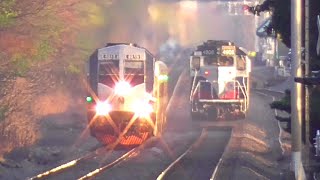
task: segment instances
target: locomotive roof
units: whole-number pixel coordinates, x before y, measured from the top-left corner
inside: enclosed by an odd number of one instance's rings
[[[147,53],[153,56],[153,54],[147,49],[143,47],[138,45],[139,44],[133,43],[123,43],[125,42],[121,43],[122,42],[118,43],[106,43],[105,47],[115,46],[120,45],[124,45],[131,46],[143,49],[147,52],[145,53]]]
[[[234,45],[234,43],[226,40],[208,40],[205,42],[202,43],[204,44],[198,45],[196,50],[202,51],[201,50],[215,49],[224,45]]]
[[[107,43],[105,46],[97,48],[90,57],[90,59],[96,59],[100,60],[109,59],[118,59],[121,52],[122,53],[126,53],[125,57],[126,56],[131,59],[139,60],[148,59],[152,59],[156,57],[148,50],[147,49],[136,44],[130,43]]]
[[[236,54],[239,55],[246,55],[246,53],[240,49],[238,49],[240,48],[233,43],[233,42],[225,40],[208,40],[204,42],[203,43],[203,44],[197,46],[196,49],[196,50],[192,52],[191,56],[193,56],[195,51],[201,51],[212,50],[216,53],[210,55],[219,55],[218,50],[219,49],[223,46],[235,46],[236,48]]]

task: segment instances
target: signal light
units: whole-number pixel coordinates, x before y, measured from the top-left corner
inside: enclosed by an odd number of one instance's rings
[[[86,96],[86,100],[89,104],[90,103],[93,101],[93,98],[89,96],[87,98]]]
[[[204,73],[205,75],[209,75],[209,71],[205,71]]]

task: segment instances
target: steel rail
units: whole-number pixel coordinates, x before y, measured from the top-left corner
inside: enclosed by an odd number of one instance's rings
[[[77,179],[79,180],[83,180],[93,178],[95,176],[96,176],[106,170],[110,169],[116,165],[119,164],[124,161],[128,158],[133,154],[134,154],[137,149],[138,148],[135,148],[131,150],[123,155],[119,158],[112,162],[100,168],[95,169],[95,170],[90,172],[83,176]]]
[[[97,156],[104,151],[111,149],[110,148],[110,146],[106,146],[108,147],[100,147],[95,150],[90,152],[85,155],[80,157],[80,158],[75,159],[63,164],[51,169],[37,175],[27,179],[28,180],[32,180],[41,179],[54,174],[62,172],[68,169],[77,165],[81,162],[88,159],[93,158]]]
[[[192,150],[198,146],[202,141],[205,136],[206,136],[208,131],[207,130],[206,128],[203,128],[201,134],[197,140],[182,154],[174,161],[159,175],[156,180],[162,180],[168,175],[170,171],[172,171],[177,164],[188,154],[192,152]]]
[[[80,180],[90,179],[92,178],[107,170],[108,170],[126,161],[132,157],[136,157],[136,155],[140,153],[140,151],[144,149],[145,147],[146,146],[152,143],[157,141],[158,139],[158,137],[153,137],[155,138],[148,139],[150,140],[140,145],[139,146],[132,149],[126,153],[124,154],[119,158],[118,158],[112,162],[105,165],[90,172],[83,176],[77,179]],[[134,156],[131,156],[132,155]]]

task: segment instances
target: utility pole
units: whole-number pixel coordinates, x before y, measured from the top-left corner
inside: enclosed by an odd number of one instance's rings
[[[302,113],[302,98],[301,96],[303,88],[303,84],[292,82],[292,96],[291,100],[292,116],[291,125],[292,131],[291,129],[292,135],[292,168],[295,174],[295,180],[306,180],[305,175],[301,161],[301,135]],[[293,73],[294,77],[302,77],[301,57],[302,27],[302,0],[291,0],[291,39],[292,55],[292,59]]]
[[[260,39],[259,41],[260,38],[257,36],[255,36],[255,51],[258,52],[259,52],[260,48],[259,47],[259,43]],[[256,31],[259,25],[259,18],[260,20],[259,16],[254,16],[254,21],[255,27],[254,27]],[[254,2],[254,6],[258,5],[259,3],[260,2],[256,1]]]
[[[304,138],[306,148],[305,161],[306,166],[308,166],[310,162],[310,143],[309,139],[310,135],[310,87],[309,85],[305,85],[305,137],[304,135],[305,139]],[[310,68],[309,49],[309,0],[305,0],[305,46],[305,77],[310,77]]]

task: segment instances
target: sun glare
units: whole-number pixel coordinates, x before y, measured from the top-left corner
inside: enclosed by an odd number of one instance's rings
[[[198,7],[198,5],[197,1],[186,0],[184,1],[180,1],[180,7],[182,10],[189,11],[189,12],[192,11],[196,11]]]

